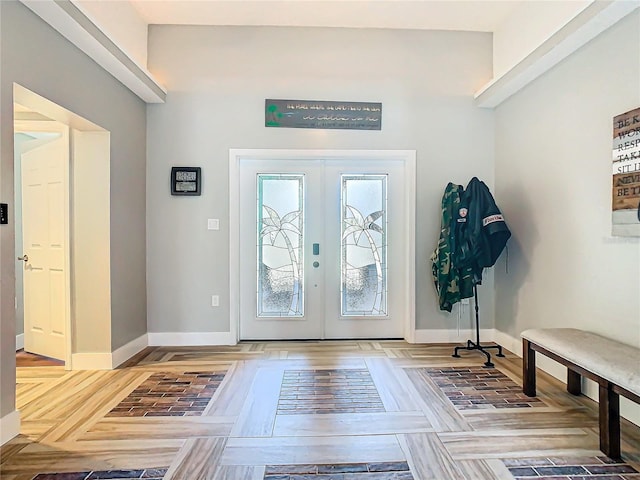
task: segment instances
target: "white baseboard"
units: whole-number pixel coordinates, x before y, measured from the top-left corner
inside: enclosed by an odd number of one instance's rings
[[[468,329],[460,329],[459,331],[455,329],[416,329],[414,339],[416,343],[466,343],[467,339],[475,340],[475,331]],[[494,342],[495,330],[493,329],[480,329],[480,336],[481,342]]]
[[[72,370],[112,370],[112,353],[74,353],[72,356]]]
[[[148,335],[148,342],[149,346],[204,346],[227,345],[235,345],[237,342],[232,332],[150,332]]]
[[[16,410],[1,418],[0,419],[0,445],[3,445],[18,435],[20,431],[20,412]]]
[[[113,369],[124,363],[149,345],[148,335],[144,334],[112,352],[111,357],[111,365]]]
[[[20,334],[16,335],[16,351],[20,350],[24,348],[24,334]]]
[[[224,345],[233,345],[237,343],[234,336],[231,332],[164,332],[144,334],[110,353],[76,353],[72,355],[72,370],[109,370],[115,368],[125,362],[148,346],[201,346]]]
[[[502,346],[506,349],[515,354],[521,358],[522,356],[522,343],[520,338],[515,338],[501,331],[494,329],[494,342]]]

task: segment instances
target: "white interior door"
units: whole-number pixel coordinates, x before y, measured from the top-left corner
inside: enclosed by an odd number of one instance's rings
[[[405,293],[408,288],[406,270],[408,234],[405,195],[405,164],[386,160],[317,159],[313,160],[245,160],[240,161],[240,306],[240,339],[398,338],[403,338],[408,310]]]
[[[66,359],[68,300],[68,133],[68,129],[59,138],[22,154],[22,200],[23,248],[22,254],[24,278],[25,350],[38,354],[62,360]]]

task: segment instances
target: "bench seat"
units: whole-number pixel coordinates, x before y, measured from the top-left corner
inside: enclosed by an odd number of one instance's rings
[[[541,353],[568,367],[567,390],[572,394],[577,395],[581,393],[581,376],[594,380],[599,386],[600,449],[612,459],[620,459],[619,394],[640,404],[640,349],[609,339],[593,333],[571,328],[549,328],[547,329],[532,329],[522,332],[523,344],[523,392],[529,396],[536,396],[535,373],[535,351]]]

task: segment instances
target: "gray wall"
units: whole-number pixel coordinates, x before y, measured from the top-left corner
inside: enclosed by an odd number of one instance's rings
[[[466,184],[474,174],[493,185],[494,130],[493,112],[474,108],[472,94],[492,77],[492,36],[478,33],[334,29],[151,26],[149,42],[149,70],[168,87],[167,104],[148,106],[147,223],[148,240],[147,249],[148,322],[150,332],[212,332],[229,330],[228,148],[401,149],[417,149],[417,327],[430,329],[455,328],[455,317],[439,313],[430,272],[429,256],[438,242],[441,196],[448,181]],[[264,102],[266,98],[359,101],[378,101],[383,103],[383,129],[377,132],[264,128]],[[199,197],[170,197],[168,176],[173,165],[201,166],[203,170],[203,195]],[[483,288],[483,318],[485,326],[493,327],[492,277]],[[221,218],[221,231],[215,232],[206,230],[206,218]],[[211,294],[220,294],[220,308],[210,307]]]
[[[496,189],[513,232],[510,251],[508,275],[503,268],[496,268],[496,328],[517,338],[522,330],[534,327],[574,327],[593,331],[640,347],[640,239],[611,237],[612,117],[640,106],[640,14],[637,12],[624,19],[499,107],[496,113]]]
[[[0,126],[0,199],[13,205],[13,128],[11,123],[12,113],[12,84],[16,82],[111,131],[111,258],[112,292],[112,349],[117,348],[146,332],[145,239],[145,170],[146,153],[145,136],[146,129],[145,104],[90,59],[17,1],[1,1],[0,6],[1,12],[0,116],[3,120]],[[2,345],[0,367],[0,417],[15,409],[15,361],[13,345],[15,340],[14,283],[15,268],[14,249],[14,225],[11,219],[11,225],[0,227],[0,328]],[[76,351],[82,352],[82,345],[78,345]]]

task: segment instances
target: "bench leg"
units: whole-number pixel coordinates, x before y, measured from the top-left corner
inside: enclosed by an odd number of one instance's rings
[[[581,395],[581,375],[578,373],[568,368],[567,379],[567,390],[570,394],[575,395]]]
[[[535,352],[531,347],[531,342],[523,338],[523,393],[530,397],[536,397],[536,379]]]
[[[613,391],[610,385],[599,385],[599,421],[600,443],[600,450],[613,460],[621,460],[620,435],[620,424],[619,395]]]

